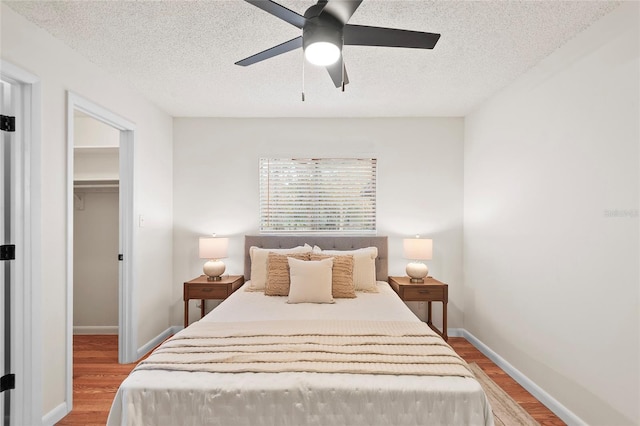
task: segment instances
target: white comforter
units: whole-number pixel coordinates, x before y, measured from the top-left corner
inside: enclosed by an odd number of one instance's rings
[[[493,425],[493,419],[487,399],[478,382],[471,378],[430,376],[302,373],[196,373],[176,371],[141,371],[133,372],[123,383],[115,398],[108,421],[109,425],[297,425]],[[285,303],[286,298],[265,296],[261,293],[244,292],[242,288],[201,320],[229,322],[244,321],[313,319],[419,321],[386,283],[379,283],[380,293],[358,293],[357,299],[339,299],[332,305],[299,304],[291,305]]]

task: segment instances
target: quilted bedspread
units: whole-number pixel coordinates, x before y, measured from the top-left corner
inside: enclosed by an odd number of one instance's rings
[[[135,370],[155,370],[230,373],[250,372],[261,373],[288,372],[339,373],[474,377],[464,361],[437,335],[424,323],[412,321],[331,321],[308,320],[298,321],[280,320],[221,323],[217,322],[196,322],[167,341],[145,360],[139,363]]]

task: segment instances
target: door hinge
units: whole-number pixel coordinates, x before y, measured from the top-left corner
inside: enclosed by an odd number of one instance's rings
[[[15,245],[9,244],[11,245],[1,245],[0,248],[0,260],[4,261],[7,260],[15,260]]]
[[[3,131],[11,132],[15,132],[15,117],[10,116],[0,115],[0,130]]]
[[[123,254],[118,254],[118,259],[119,261],[123,261]]]
[[[8,374],[6,375],[1,377],[0,382],[0,392],[3,392],[7,390],[15,389],[15,374]]]

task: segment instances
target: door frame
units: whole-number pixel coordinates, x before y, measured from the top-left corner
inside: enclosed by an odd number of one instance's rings
[[[40,424],[42,420],[42,333],[41,312],[42,308],[41,289],[41,96],[41,83],[39,77],[4,60],[0,60],[0,76],[14,87],[18,87],[16,102],[16,132],[14,141],[18,147],[16,151],[16,213],[15,228],[16,260],[14,264],[15,278],[14,283],[21,282],[12,289],[12,297],[15,308],[12,320],[12,357],[13,371],[16,375],[16,388],[12,391],[11,424]]]
[[[67,267],[67,342],[66,358],[67,372],[66,395],[70,408],[73,394],[72,380],[73,376],[73,219],[74,211],[73,192],[74,150],[74,112],[79,111],[120,131],[119,164],[119,210],[119,253],[123,255],[123,259],[119,264],[119,290],[118,359],[120,363],[130,363],[137,360],[137,341],[136,288],[134,259],[135,253],[134,214],[134,168],[135,124],[105,108],[69,90],[67,96]]]

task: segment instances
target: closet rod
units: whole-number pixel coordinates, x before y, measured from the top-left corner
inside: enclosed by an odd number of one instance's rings
[[[84,189],[105,188],[119,188],[119,180],[75,180],[74,183],[74,189]]]

